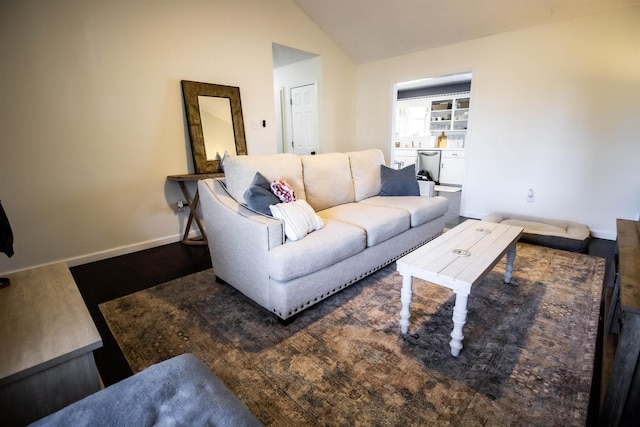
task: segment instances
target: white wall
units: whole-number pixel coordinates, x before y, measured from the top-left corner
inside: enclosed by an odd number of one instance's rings
[[[461,213],[465,216],[480,218],[491,212],[500,211],[576,221],[587,224],[597,237],[615,239],[615,221],[617,217],[633,219],[640,208],[640,7],[634,7],[612,13],[521,30],[362,65],[357,68],[357,148],[377,147],[385,150],[387,158],[390,152],[392,83],[465,71],[473,71],[472,94],[467,153],[468,165],[464,185]],[[526,197],[529,187],[535,190],[535,203],[526,203]]]
[[[0,56],[2,60],[0,84],[0,196],[13,228],[15,257],[0,256],[0,273],[66,259],[72,264],[178,240],[186,221],[186,214],[175,215],[171,206],[182,196],[175,183],[166,183],[166,175],[194,172],[185,123],[180,81],[184,79],[240,87],[249,154],[268,154],[277,152],[275,136],[272,55],[273,42],[322,55],[323,94],[322,135],[339,145],[353,144],[355,66],[291,0],[278,0],[94,1],[74,0],[0,2]],[[251,129],[251,120],[267,120],[267,128]]]
[[[0,273],[65,259],[73,264],[177,240],[183,230],[186,214],[175,215],[170,205],[183,196],[166,175],[193,172],[180,88],[181,79],[240,86],[245,122],[267,120],[267,128],[245,127],[249,154],[276,153],[272,58],[272,42],[319,54],[322,58],[321,131],[325,151],[380,147],[389,156],[392,83],[471,70],[474,76],[467,173],[462,214],[477,217],[498,210],[583,221],[602,237],[614,238],[616,217],[632,218],[640,209],[640,173],[636,170],[640,154],[640,8],[634,7],[619,12],[513,32],[355,67],[291,0],[213,0],[101,2],[24,0],[0,3],[0,196],[15,233],[15,257],[0,256]],[[526,189],[536,190],[536,203],[526,204]]]

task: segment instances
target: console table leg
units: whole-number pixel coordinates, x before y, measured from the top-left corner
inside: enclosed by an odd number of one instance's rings
[[[403,279],[401,291],[401,299],[402,305],[400,323],[402,333],[407,333],[410,321],[410,306],[412,298],[412,282],[413,278],[409,275],[403,275]]]
[[[516,244],[515,244],[508,250],[507,255],[507,261],[505,271],[505,275],[504,282],[508,284],[510,283],[512,277],[513,265],[516,255]]]
[[[183,236],[182,242],[186,244],[195,245],[204,245],[208,244],[205,232],[205,229],[197,212],[197,208],[199,203],[199,193],[197,187],[193,199],[190,195],[184,181],[179,181],[179,185],[185,198],[190,211],[189,215]],[[198,227],[201,235],[201,240],[193,239],[188,238],[194,219]]]
[[[451,334],[452,340],[450,341],[451,353],[456,358],[459,354],[461,349],[463,348],[462,341],[464,337],[462,330],[463,327],[466,322],[467,312],[467,307],[468,295],[464,294],[456,293],[456,298],[453,313],[453,318],[454,328]]]

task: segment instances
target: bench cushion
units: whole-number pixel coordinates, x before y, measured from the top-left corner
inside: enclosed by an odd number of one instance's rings
[[[485,221],[515,225],[523,227],[525,231],[519,241],[569,251],[586,253],[591,237],[590,229],[585,225],[569,221],[539,218],[514,214],[498,213],[493,213],[483,219]]]

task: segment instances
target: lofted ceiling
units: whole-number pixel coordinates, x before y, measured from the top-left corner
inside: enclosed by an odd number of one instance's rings
[[[293,0],[356,64],[374,61],[487,36],[542,24],[555,22],[640,4],[640,0]]]

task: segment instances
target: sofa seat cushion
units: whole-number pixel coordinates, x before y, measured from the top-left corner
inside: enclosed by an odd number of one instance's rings
[[[417,227],[433,220],[445,214],[448,209],[448,199],[439,196],[435,197],[405,196],[375,196],[361,201],[360,204],[380,206],[385,206],[405,210],[410,215],[411,221],[411,227]]]
[[[367,243],[367,247],[372,247],[409,229],[411,225],[411,220],[410,215],[406,210],[388,207],[387,206],[363,205],[361,203],[350,203],[337,206],[317,212],[320,217],[326,222],[330,220],[336,220],[360,227],[366,232]]]
[[[358,227],[337,221],[326,220],[324,228],[316,231],[297,241],[289,241],[267,252],[267,261],[269,277],[274,280],[285,282],[321,270],[360,252],[366,248],[366,236],[364,230]]]

